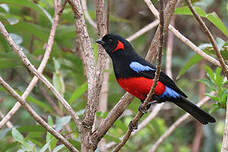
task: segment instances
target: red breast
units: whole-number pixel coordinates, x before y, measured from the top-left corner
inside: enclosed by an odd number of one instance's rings
[[[120,86],[126,91],[135,96],[141,100],[144,100],[149,92],[153,84],[153,79],[149,79],[144,77],[134,77],[132,78],[121,78],[117,80]],[[165,90],[166,89],[164,84],[159,81],[158,81],[156,86],[154,92],[156,95],[162,95]]]

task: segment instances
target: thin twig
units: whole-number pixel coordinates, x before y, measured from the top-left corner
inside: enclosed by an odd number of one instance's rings
[[[107,13],[106,11],[107,18],[106,22],[107,28],[107,33],[111,32],[110,31],[110,20],[111,6],[111,0],[108,0],[107,3]]]
[[[159,139],[154,143],[152,147],[149,151],[150,152],[155,152],[158,147],[172,132],[183,122],[189,117],[190,117],[190,114],[187,113],[181,117],[169,127],[163,135],[159,137]],[[208,101],[210,100],[210,97],[206,97],[204,98],[200,101],[198,101],[200,102],[196,105],[200,107]],[[216,93],[214,92],[209,93],[212,95],[213,95]]]
[[[208,55],[204,52],[198,47],[183,35],[171,25],[170,26],[169,24],[168,29],[173,32],[176,37],[178,38],[184,43],[190,47],[193,51],[201,56],[206,60],[214,64],[214,65],[221,66],[219,62],[220,61],[218,61],[209,55]],[[154,6],[150,0],[144,0],[147,5],[150,9],[151,11],[155,16],[156,17],[158,13],[157,9]],[[155,35],[154,37],[157,37],[157,31]],[[149,54],[154,54],[154,52],[153,52]],[[226,67],[227,68],[228,68],[227,64]]]
[[[118,119],[127,107],[130,104],[134,97],[128,93],[125,93],[119,101],[113,108],[109,113],[107,117],[103,120],[102,121],[99,126],[93,133],[91,136],[91,143],[93,143],[93,145],[97,145],[98,143],[107,132],[112,126],[114,122]],[[96,149],[95,147],[94,151]]]
[[[132,136],[136,135],[139,131],[143,129],[147,124],[151,122],[151,120],[153,120],[157,115],[162,108],[163,108],[164,104],[165,103],[159,103],[161,104],[157,104],[150,113],[138,126],[137,130],[135,130],[132,134]]]
[[[39,89],[43,95],[44,96],[51,106],[55,111],[58,116],[64,116],[64,114],[59,108],[57,105],[49,95],[46,89],[40,84],[38,84]]]
[[[62,142],[70,151],[74,152],[78,152],[78,150],[69,142],[59,133],[45,122],[32,108],[24,99],[17,94],[15,90],[8,85],[2,78],[0,75],[0,84],[22,105],[41,126],[42,126],[50,133]]]
[[[93,28],[97,30],[97,25],[95,21],[90,17],[87,7],[87,2],[86,1],[88,0],[81,0],[82,7],[84,12],[85,17],[88,22]]]
[[[38,72],[41,74],[46,66],[46,65],[51,53],[54,40],[56,30],[59,20],[60,17],[66,4],[66,0],[63,5],[62,5],[58,5],[57,10],[55,9],[54,21],[53,22],[49,37],[47,45],[44,56],[38,69]],[[17,111],[20,107],[21,106],[19,102],[17,102],[14,106],[5,116],[1,121],[0,124],[0,128],[2,128],[11,118]],[[30,93],[38,81],[38,79],[35,75],[29,84],[29,85],[26,89],[22,96],[22,97],[25,101],[26,98]],[[59,0],[59,3],[61,4],[61,0]]]
[[[196,19],[199,23],[203,30],[203,33],[204,31],[207,35],[216,53],[216,55],[219,61],[223,71],[227,78],[228,80],[228,68],[226,68],[226,65],[224,60],[221,54],[214,38],[210,31],[207,27],[205,23],[204,23],[202,19],[197,13],[193,7],[190,0],[186,0],[186,2],[189,8],[193,14]]]
[[[167,48],[166,55],[166,74],[170,77],[172,78],[172,54],[173,50],[174,36],[172,32],[170,30],[168,33],[167,47],[165,48]],[[175,16],[173,16],[171,20],[170,25],[173,25],[174,27],[175,21]]]
[[[172,16],[176,6],[177,0],[169,0],[167,3],[166,7],[164,11],[164,36],[166,36],[168,31],[168,27]],[[149,49],[150,50],[148,56],[148,61],[153,62],[158,53],[159,39],[160,32],[160,28],[157,28],[156,32],[153,39]],[[150,9],[154,14],[157,19],[159,19],[158,13],[159,15],[159,13],[153,5],[151,1],[149,0],[144,0],[144,1]]]
[[[156,67],[155,78],[154,78],[152,87],[145,100],[141,107],[143,108],[141,109],[146,109],[146,108],[148,104],[151,100],[154,93],[154,90],[157,84],[159,78],[161,67],[162,54],[163,44],[163,37],[164,23],[164,19],[163,0],[160,0],[160,22],[159,26],[160,32],[160,39],[158,57],[158,62]],[[113,152],[118,152],[125,144],[131,135],[133,129],[129,127],[127,132],[124,136],[120,143],[114,148]],[[138,112],[134,118],[132,119],[131,124],[133,126],[137,126],[138,122],[140,119],[144,114],[140,111],[138,111]]]
[[[155,27],[159,24],[159,20],[157,18],[156,20],[147,25],[132,35],[125,40],[128,40],[130,42],[142,35]]]
[[[13,126],[13,125],[9,120],[6,124],[6,125],[8,128],[12,128]],[[0,111],[0,117],[3,118],[4,118],[4,114]]]
[[[23,49],[19,48],[19,47],[12,39],[9,35],[9,34],[6,30],[3,24],[0,21],[0,31],[3,35],[7,41],[10,46],[16,54],[20,57],[22,61],[25,65],[31,72],[33,74],[39,78],[51,91],[56,97],[63,105],[65,108],[67,112],[69,112],[78,128],[80,128],[80,123],[81,125],[79,118],[75,113],[74,111],[68,103],[58,92],[55,88],[43,75],[39,73],[32,63],[30,62],[26,56],[23,51]]]

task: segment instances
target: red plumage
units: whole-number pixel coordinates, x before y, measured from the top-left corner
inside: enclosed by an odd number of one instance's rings
[[[153,84],[153,79],[149,79],[144,77],[135,77],[131,78],[121,78],[117,79],[118,82],[121,87],[125,90],[138,98],[142,100],[144,100],[149,92]],[[154,90],[154,94],[159,95],[163,94],[163,93],[165,90],[166,89],[164,84],[159,81],[158,81],[156,86]]]

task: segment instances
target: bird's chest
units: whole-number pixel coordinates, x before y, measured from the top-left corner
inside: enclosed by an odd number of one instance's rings
[[[133,95],[142,100],[144,100],[149,92],[153,84],[153,79],[149,79],[144,77],[134,77],[130,78],[121,78],[117,79],[118,82],[121,87],[126,91]],[[158,82],[155,88],[154,93],[157,95],[162,95],[165,90],[165,85],[158,81]]]

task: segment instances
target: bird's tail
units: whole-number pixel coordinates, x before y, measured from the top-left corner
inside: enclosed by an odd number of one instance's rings
[[[195,118],[201,123],[205,125],[205,124],[212,123],[216,122],[216,120],[210,115],[206,112],[202,110],[191,102],[189,101],[185,98],[181,96],[179,99],[174,101],[174,103],[185,111],[187,112]]]

